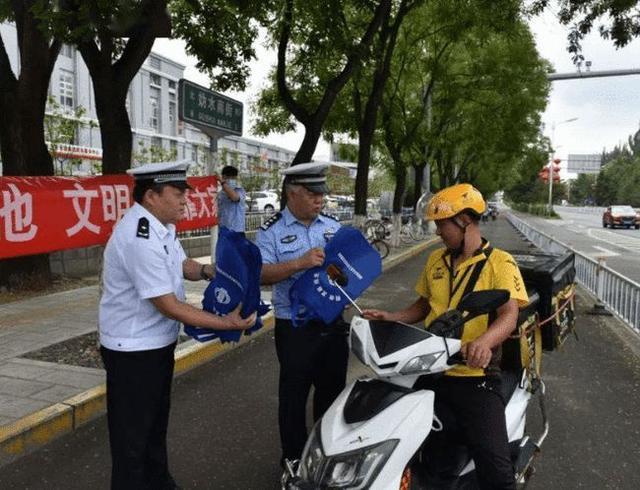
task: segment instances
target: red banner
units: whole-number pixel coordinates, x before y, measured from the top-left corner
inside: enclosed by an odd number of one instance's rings
[[[0,259],[105,244],[110,236],[113,226],[133,203],[132,195],[133,179],[128,174],[96,177],[0,177]],[[188,178],[189,183],[193,189],[187,192],[187,205],[184,219],[176,226],[180,231],[214,226],[217,222],[217,180],[215,176]]]

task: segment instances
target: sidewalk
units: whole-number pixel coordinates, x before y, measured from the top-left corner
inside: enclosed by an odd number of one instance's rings
[[[99,298],[99,286],[92,286],[20,301],[0,306],[0,466],[74,429],[105,412],[105,370],[27,359],[24,355],[97,330],[97,313]],[[179,344],[176,350],[176,374],[183,373],[239,345],[221,344],[217,341],[202,344],[191,339]],[[419,253],[434,242],[435,238],[412,246],[394,249],[383,263],[384,271]],[[200,308],[204,283],[185,281],[187,301]],[[273,328],[273,317],[269,314],[264,319],[265,327],[254,335],[259,335]],[[209,256],[195,259],[205,263],[210,262]],[[240,344],[253,338],[245,336]],[[264,291],[263,295],[268,299],[271,293]]]

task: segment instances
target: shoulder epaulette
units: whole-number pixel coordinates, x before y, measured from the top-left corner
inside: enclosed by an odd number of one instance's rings
[[[277,212],[267,220],[260,226],[260,230],[261,229],[265,231],[267,230],[274,224],[282,218],[282,214],[281,212]]]
[[[141,217],[138,222],[136,237],[138,237],[148,239],[149,237],[149,220],[145,217]]]
[[[329,214],[327,213],[323,211],[323,212],[319,213],[323,216],[334,220],[338,222],[341,220],[336,216],[331,214]]]

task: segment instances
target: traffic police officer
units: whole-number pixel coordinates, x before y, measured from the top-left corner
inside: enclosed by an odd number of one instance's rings
[[[247,329],[255,322],[255,315],[246,319],[240,318],[239,309],[223,318],[187,305],[182,278],[191,280],[212,279],[214,271],[211,265],[203,265],[187,257],[176,235],[175,223],[182,217],[186,205],[185,194],[188,188],[185,163],[168,162],[149,164],[128,171],[135,179],[133,193],[135,202],[115,227],[104,251],[103,290],[99,310],[100,349],[107,375],[107,412],[112,463],[111,489],[171,489],[177,487],[169,472],[167,461],[166,436],[170,405],[170,394],[174,363],[174,353],[180,322],[216,329]]]
[[[279,387],[279,425],[283,460],[296,460],[300,458],[307,437],[306,418],[306,403],[311,386],[314,385],[313,414],[314,420],[319,419],[344,387],[345,383],[348,352],[347,342],[341,319],[328,326],[314,320],[295,328],[291,321],[292,315],[289,291],[296,279],[307,269],[322,265],[324,261],[324,246],[341,226],[337,219],[322,213],[323,197],[329,191],[326,181],[326,171],[329,164],[312,162],[296,165],[282,172],[285,176],[284,185],[288,204],[282,211],[277,213],[258,230],[256,242],[261,252],[263,260],[261,284],[273,284],[272,300],[275,316],[275,331],[276,351],[280,366]]]
[[[218,224],[236,232],[245,233],[245,205],[246,193],[244,189],[237,180],[238,174],[237,168],[227,165],[222,170],[220,183],[222,192],[218,192]]]

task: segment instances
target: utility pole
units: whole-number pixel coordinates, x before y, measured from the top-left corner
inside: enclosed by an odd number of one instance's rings
[[[548,174],[549,188],[548,207],[550,217],[553,210],[552,198],[553,194],[553,166],[556,160],[555,155],[555,145],[554,147],[555,129],[556,125],[568,123],[578,120],[578,117],[574,117],[569,119],[558,122],[559,123],[553,122],[552,124],[551,139],[551,153],[548,166],[549,171]]]

